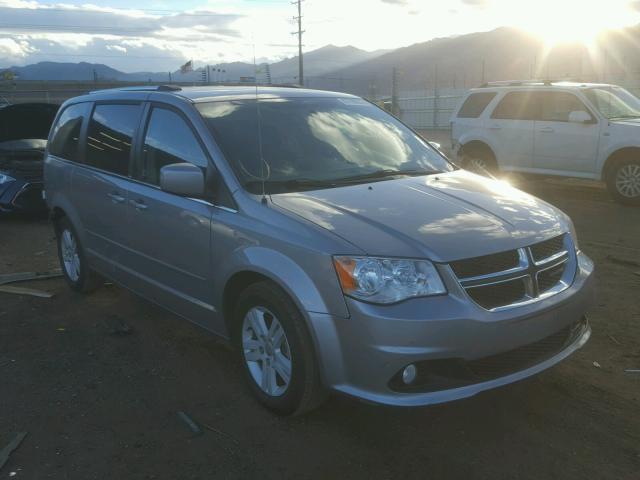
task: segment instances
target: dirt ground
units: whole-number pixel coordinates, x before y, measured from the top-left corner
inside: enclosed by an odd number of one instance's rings
[[[522,187],[567,211],[576,223],[581,246],[596,262],[599,288],[589,315],[593,330],[591,342],[565,362],[529,380],[446,405],[415,409],[397,409],[368,405],[344,397],[332,397],[321,409],[301,418],[277,418],[261,408],[249,397],[233,352],[216,338],[115,286],[108,286],[87,297],[72,293],[60,278],[21,285],[49,290],[55,297],[44,299],[0,293],[0,449],[18,432],[27,431],[28,435],[0,472],[0,478],[31,479],[84,479],[325,478],[572,479],[640,479],[640,373],[624,372],[640,366],[640,209],[613,204],[601,188],[558,181],[527,181]],[[53,233],[45,219],[0,220],[0,273],[50,269],[57,266]],[[176,414],[182,410],[201,425],[204,433],[196,437]],[[132,328],[128,335],[113,333],[120,319]]]

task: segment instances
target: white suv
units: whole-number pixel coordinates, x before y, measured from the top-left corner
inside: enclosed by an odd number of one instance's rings
[[[470,91],[452,117],[452,148],[464,167],[478,171],[508,171],[574,177],[605,181],[613,198],[623,203],[640,205],[640,100],[625,89],[615,85],[597,84],[534,82],[494,82]]]

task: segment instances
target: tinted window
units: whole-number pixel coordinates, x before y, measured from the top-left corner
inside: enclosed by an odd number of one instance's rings
[[[474,93],[467,97],[458,114],[458,118],[478,118],[487,106],[496,95],[496,92],[482,92],[480,93]]]
[[[53,133],[52,139],[48,146],[50,154],[72,161],[79,161],[79,139],[83,120],[89,113],[90,103],[81,103],[67,107],[60,116]]]
[[[196,104],[230,164],[244,187],[254,193],[261,193],[263,178],[268,193],[314,188],[331,188],[336,181],[368,181],[360,177],[370,175],[389,176],[405,172],[409,175],[448,171],[454,169],[442,156],[396,119],[379,108],[359,98],[274,98],[261,100],[257,105],[255,100],[226,101]]]
[[[506,94],[493,111],[491,118],[496,119],[525,120],[533,120],[537,119],[538,103],[536,100],[537,94],[533,92],[511,92]]]
[[[195,135],[181,116],[174,112],[163,108],[154,108],[151,113],[145,136],[142,158],[140,164],[136,166],[134,176],[143,181],[153,184],[159,184],[160,170],[163,166],[176,163],[188,162],[203,168],[207,167],[207,159]]]
[[[122,175],[127,175],[128,171],[132,139],[139,122],[141,105],[97,105],[90,121],[87,137],[86,163],[100,169]]]
[[[545,121],[549,121],[568,122],[570,113],[574,111],[588,111],[587,107],[573,94],[565,92],[541,92],[540,95],[542,99],[541,108],[540,120]]]

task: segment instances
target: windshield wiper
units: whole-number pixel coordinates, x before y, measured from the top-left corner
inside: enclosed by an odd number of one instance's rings
[[[264,185],[270,187],[269,190],[273,187],[277,189],[294,190],[301,188],[306,188],[321,187],[325,188],[335,186],[335,182],[332,180],[322,180],[302,178],[298,179],[276,180],[264,180]],[[255,190],[255,186],[259,188],[263,184],[262,180],[251,180],[244,183],[244,186],[251,190]]]
[[[264,185],[270,191],[276,190],[281,191],[288,191],[301,189],[318,188],[329,188],[341,185],[345,185],[363,183],[369,180],[381,180],[387,178],[401,176],[419,176],[440,173],[440,171],[434,170],[417,169],[413,170],[403,170],[381,169],[370,173],[333,179],[311,179],[307,178],[289,179],[268,179],[264,181]],[[263,183],[261,180],[251,180],[244,183],[245,188],[251,191],[258,191]]]
[[[365,174],[346,177],[334,180],[335,183],[342,184],[357,183],[361,181],[381,179],[397,176],[419,176],[440,173],[439,171],[435,170],[416,169],[412,170],[402,170],[383,169]]]

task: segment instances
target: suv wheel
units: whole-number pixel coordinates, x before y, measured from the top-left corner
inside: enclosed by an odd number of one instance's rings
[[[81,292],[87,292],[97,289],[101,284],[100,277],[93,271],[89,268],[79,239],[74,228],[66,218],[62,218],[57,225],[57,233],[58,253],[60,265],[65,279],[72,289]]]
[[[462,158],[462,167],[465,169],[478,174],[486,176],[493,176],[497,171],[497,166],[494,160],[490,159],[483,155],[474,153],[469,154],[464,154]]]
[[[618,202],[631,205],[640,205],[640,160],[629,159],[621,161],[615,164],[608,173],[607,178],[607,187],[613,198]]]
[[[240,295],[235,312],[236,336],[244,372],[250,388],[254,395],[264,406],[281,415],[301,414],[319,406],[325,395],[321,382],[312,342],[303,318],[296,306],[292,301],[281,289],[271,282],[260,282],[250,286]]]

